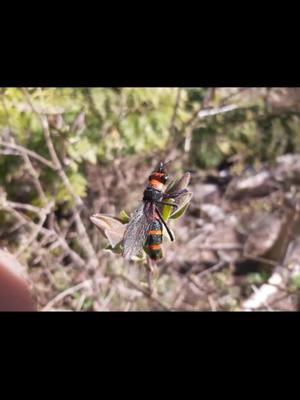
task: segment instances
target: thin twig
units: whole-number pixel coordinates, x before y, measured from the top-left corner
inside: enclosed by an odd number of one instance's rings
[[[176,119],[177,112],[179,105],[180,98],[182,90],[182,88],[177,88],[176,98],[174,106],[173,113],[171,118],[169,130],[171,134],[173,133],[175,121]]]
[[[50,301],[48,302],[46,306],[42,308],[42,311],[48,311],[57,303],[61,301],[66,297],[75,293],[84,288],[91,286],[92,282],[91,278],[78,284],[67,289],[60,293],[56,296]]]
[[[212,116],[225,113],[230,111],[235,110],[239,107],[238,106],[234,104],[230,104],[232,105],[229,105],[221,107],[217,107],[208,109],[204,109],[200,110],[197,117],[201,119],[209,116]]]
[[[238,244],[224,243],[225,244],[221,244],[203,245],[197,246],[197,249],[202,250],[207,250],[218,251],[225,250],[229,251],[238,250],[242,250],[243,248],[243,246]]]
[[[165,304],[156,296],[138,283],[133,281],[132,279],[124,274],[120,273],[115,273],[111,275],[116,278],[120,278],[130,284],[133,288],[142,293],[148,298],[156,303],[162,308],[167,311],[170,311],[170,308]]]
[[[83,202],[80,196],[76,195],[70,182],[64,170],[56,152],[51,136],[48,121],[46,116],[39,113],[36,109],[27,90],[23,87],[22,91],[32,110],[37,116],[40,121],[41,125],[43,129],[44,135],[49,153],[51,157],[52,161],[56,168],[61,179],[69,193],[74,200],[77,206],[83,206]],[[81,238],[81,244],[83,249],[89,257],[88,268],[95,269],[99,264],[95,251],[88,235],[85,227],[82,221],[79,213],[76,207],[72,207],[72,211],[74,215],[76,224],[77,230]]]
[[[55,165],[50,161],[36,153],[36,152],[29,150],[26,148],[22,146],[12,143],[7,142],[0,140],[0,145],[9,149],[11,149],[17,151],[22,154],[26,154],[31,157],[39,161],[50,168],[54,170],[56,170],[57,169]]]
[[[43,211],[45,209],[37,207],[30,204],[14,202],[10,201],[6,201],[5,203],[7,207],[10,207],[16,209],[23,209],[40,215]]]
[[[66,240],[62,237],[57,234],[54,230],[50,230],[43,227],[40,230],[41,233],[48,236],[53,235],[57,240],[60,244],[63,249],[69,254],[72,259],[78,266],[82,268],[86,265],[86,261],[81,258],[75,251],[70,248]],[[29,224],[33,229],[37,229],[37,225],[29,218],[23,214],[17,211],[12,207],[8,207],[7,203],[1,208],[3,209],[10,213],[14,215],[17,220],[24,225],[25,224]]]
[[[50,131],[49,124],[46,116],[39,113],[35,107],[27,90],[27,89],[23,88],[22,91],[27,101],[33,112],[38,118],[41,124],[49,153],[56,170],[57,170],[59,175],[67,189],[69,193],[78,205],[82,206],[83,204],[82,200],[81,200],[80,196],[74,194],[73,188],[64,170],[56,152],[51,136]]]
[[[207,293],[205,291],[200,285],[196,276],[192,274],[189,274],[188,273],[187,278],[197,289],[199,291],[203,293]]]
[[[37,154],[38,153],[28,151],[27,149],[22,146],[15,144],[15,140],[13,138],[13,142],[9,143],[6,143],[6,147],[11,148],[11,146],[16,146],[18,150],[16,151],[18,151],[17,155],[21,155],[23,158],[26,166],[33,179],[33,184],[34,184],[39,195],[44,205],[47,203],[47,198],[40,182],[38,173],[33,166],[29,156],[29,154],[34,154],[35,156],[36,157],[44,159],[44,158]],[[47,162],[48,164],[48,160],[45,159]],[[2,142],[2,146],[4,142]]]
[[[268,264],[275,267],[279,265],[278,262],[274,261],[264,257],[259,256],[255,256],[245,252],[244,254],[243,252],[243,256],[248,259],[252,259],[251,260],[263,263]]]
[[[45,209],[44,208],[40,218],[40,222],[36,225],[35,224],[35,229],[31,236],[28,239],[19,249],[15,255],[18,259],[22,253],[28,248],[38,235],[40,232],[44,224],[47,217],[53,206],[53,202],[50,202]]]
[[[244,88],[239,88],[239,90],[237,92],[231,93],[228,95],[222,98],[219,103],[219,106],[223,106],[226,105],[227,102],[236,96],[237,96],[246,91],[248,91],[252,88],[247,88],[248,87]]]
[[[22,154],[26,165],[28,170],[31,175],[33,179],[33,184],[34,184],[39,195],[44,205],[45,204],[47,203],[47,198],[44,191],[40,181],[39,179],[39,175],[38,173],[33,166],[29,157],[25,152],[24,154]]]
[[[199,107],[195,110],[190,119],[183,124],[183,130],[189,127],[191,127],[198,118],[199,113],[208,106],[212,96],[214,95],[215,89],[216,88],[208,88],[205,96]]]
[[[82,308],[85,300],[86,298],[86,294],[84,293],[80,298],[76,307],[76,311],[81,311]]]
[[[213,267],[205,269],[204,271],[200,272],[197,276],[198,279],[206,275],[207,274],[211,274],[217,271],[218,271],[227,265],[227,262],[226,262],[222,260],[221,261],[214,265]]]

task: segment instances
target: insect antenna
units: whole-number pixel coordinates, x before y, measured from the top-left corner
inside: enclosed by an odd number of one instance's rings
[[[166,169],[172,161],[173,160],[168,160],[170,161],[160,161],[156,169],[157,171],[161,172],[165,172],[166,170]]]
[[[155,208],[157,213],[161,221],[165,227],[169,235],[171,241],[174,241],[174,237],[172,233],[164,220],[158,208],[156,206]]]

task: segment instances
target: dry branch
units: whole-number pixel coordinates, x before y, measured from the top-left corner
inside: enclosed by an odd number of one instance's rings
[[[61,301],[66,297],[70,295],[72,295],[78,291],[82,290],[82,289],[87,287],[91,287],[92,283],[92,279],[88,279],[78,284],[67,289],[60,293],[51,300],[42,310],[43,311],[48,311],[56,304]]]
[[[25,154],[39,161],[48,167],[54,170],[56,170],[56,166],[50,161],[36,153],[36,152],[29,150],[28,149],[24,147],[13,143],[5,142],[1,140],[0,141],[0,145],[9,149],[11,149],[15,151],[18,151],[20,155]]]
[[[78,267],[85,267],[86,263],[75,251],[70,248],[66,240],[61,236],[54,230],[50,230],[43,227],[39,229],[41,233],[48,236],[54,236],[61,246],[72,259]],[[19,212],[14,208],[14,204],[16,204],[16,208],[20,208],[20,203],[6,202],[6,204],[1,208],[10,213],[18,220],[20,224],[25,225],[29,225],[34,231],[37,230],[37,226],[30,218]],[[28,205],[21,205],[27,208]]]
[[[40,114],[36,109],[27,90],[23,87],[22,91],[26,99],[32,110],[39,120],[43,129],[44,135],[49,153],[59,175],[67,190],[70,195],[74,200],[76,205],[81,207],[83,206],[83,202],[80,196],[76,195],[70,182],[64,170],[57,154],[52,140],[49,126],[48,121],[45,115]],[[81,242],[81,246],[87,255],[89,260],[88,265],[89,268],[94,269],[99,266],[99,262],[96,256],[96,253],[91,242],[76,206],[71,209],[72,210],[75,220],[78,233],[80,236]]]
[[[148,298],[154,302],[160,307],[166,311],[171,311],[170,308],[155,295],[149,290],[145,288],[138,283],[134,281],[129,277],[124,274],[120,273],[114,273],[110,275],[115,278],[119,278],[125,281],[130,284],[133,288],[142,293]]]
[[[53,202],[50,202],[43,210],[40,216],[40,220],[38,224],[34,226],[36,227],[35,228],[33,232],[26,242],[20,247],[16,254],[15,253],[16,258],[19,258],[22,253],[29,247],[36,238],[41,231],[47,217],[47,216],[50,212],[54,204]]]

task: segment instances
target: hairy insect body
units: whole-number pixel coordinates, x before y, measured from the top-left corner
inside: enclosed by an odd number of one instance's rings
[[[143,197],[143,201],[153,201],[151,202],[160,201],[163,197],[163,195],[161,191],[156,189],[151,186],[149,186],[145,189]]]
[[[129,222],[126,230],[124,234],[123,242],[124,248],[123,253],[125,258],[129,259],[134,255],[138,253],[142,247],[152,260],[160,260],[163,256],[161,247],[163,238],[163,227],[165,228],[171,240],[174,240],[173,235],[160,213],[159,206],[167,204],[175,208],[179,207],[175,204],[171,203],[166,203],[165,199],[174,199],[188,191],[184,189],[176,192],[166,193],[166,184],[168,180],[168,176],[166,172],[166,167],[167,163],[160,162],[156,170],[152,172],[148,179],[148,184],[143,194],[143,200],[139,207],[135,211],[134,215]]]
[[[155,260],[159,260],[163,257],[162,248],[161,248],[163,236],[163,227],[161,222],[157,213],[154,208],[152,215],[150,213],[148,214],[151,220],[152,220],[148,231],[147,236],[144,247],[145,250],[151,259]],[[144,192],[143,199],[144,202],[151,202],[151,204],[158,202],[163,200],[163,192],[165,189],[166,173],[155,172],[150,175],[148,185]]]
[[[144,249],[151,259],[156,260],[162,259],[163,255],[161,247],[162,241],[162,224],[157,213],[152,205],[156,202],[162,200],[163,196],[161,191],[156,189],[149,185],[144,192],[143,200],[145,203],[146,214],[148,215],[148,219],[151,221],[147,233],[147,237],[145,242]]]

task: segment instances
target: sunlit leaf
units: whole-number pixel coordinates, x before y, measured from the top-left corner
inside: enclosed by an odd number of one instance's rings
[[[163,201],[171,204],[175,203],[179,206],[174,212],[174,207],[165,205],[162,208],[162,214],[165,220],[168,220],[169,218],[174,219],[178,218],[183,215],[183,214],[187,208],[187,206],[190,201],[192,196],[192,192],[188,192],[179,196],[176,200],[172,199],[167,199]],[[166,193],[176,192],[187,188],[190,180],[190,172],[186,172],[181,178],[177,178],[173,181],[170,184],[167,188]]]
[[[146,252],[144,251],[142,251],[136,255],[132,257],[131,258],[132,261],[139,262],[145,262],[147,258],[146,256]]]
[[[300,287],[300,274],[294,274],[296,275],[292,276],[290,280],[291,280],[291,282],[292,286],[296,289],[299,289]]]
[[[172,189],[179,180],[179,179],[178,175],[177,177],[174,177],[169,183],[166,189],[166,193],[168,193],[172,191]]]
[[[86,195],[87,181],[85,177],[81,174],[77,172],[72,172],[68,174],[68,175],[70,183],[75,194],[81,197],[85,197]],[[65,201],[72,201],[73,199],[72,195],[62,182],[58,188],[56,192],[56,200]]]
[[[113,245],[109,244],[104,248],[104,250],[111,251],[113,253],[118,255],[122,255],[123,253],[123,247],[121,243],[121,242],[116,245],[117,246],[111,246]]]
[[[164,205],[163,204],[161,212],[164,219],[165,220],[167,221],[169,219],[173,209],[175,207]],[[174,200],[172,199],[166,199],[163,201],[170,204],[174,203]]]
[[[119,217],[118,218],[120,219],[123,224],[124,222],[124,224],[129,222],[130,218],[128,214],[127,214],[125,210],[123,210],[119,213]]]
[[[185,212],[189,204],[192,197],[192,193],[190,192],[187,193],[183,195],[185,199],[182,203],[180,207],[172,214],[171,213],[170,219],[177,219],[182,216]]]
[[[180,191],[178,190],[186,189],[189,183],[190,179],[190,173],[188,172],[186,172],[183,176],[174,183],[174,185],[172,184],[171,188],[168,187],[166,191],[168,193],[175,191]]]
[[[90,219],[97,227],[101,232],[108,240],[111,246],[114,247],[122,241],[125,230],[125,225],[115,218],[108,215],[102,214],[96,214],[92,216],[91,215]]]

